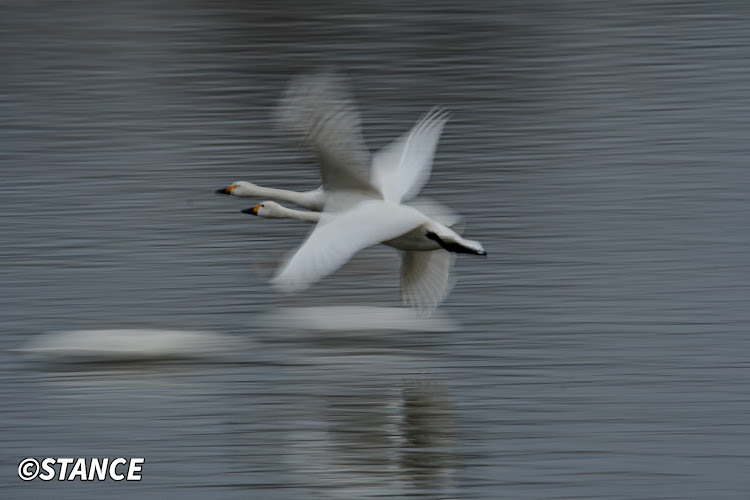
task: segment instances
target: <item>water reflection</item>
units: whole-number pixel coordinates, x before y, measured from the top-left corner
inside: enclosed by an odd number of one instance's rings
[[[453,405],[448,396],[444,387],[439,382],[431,380],[413,380],[406,383],[402,391],[403,403],[403,415],[402,426],[405,445],[402,449],[401,458],[402,466],[407,472],[416,488],[429,490],[437,487],[437,491],[445,491],[453,486],[455,469],[458,465],[455,449],[455,427]]]
[[[34,403],[28,406],[54,412],[67,429],[66,437],[59,442],[70,454],[87,454],[91,440],[109,442],[114,448],[147,456],[147,473],[189,485],[228,481],[222,474],[230,474],[236,487],[275,491],[282,487],[306,496],[313,492],[326,492],[325,497],[342,498],[424,495],[434,498],[454,498],[457,457],[455,450],[454,404],[444,383],[426,370],[426,360],[407,351],[395,340],[363,342],[360,334],[347,339],[345,332],[301,334],[295,338],[292,332],[278,340],[266,339],[253,346],[244,345],[239,354],[211,352],[212,356],[180,361],[166,358],[100,357],[55,357],[67,363],[28,364],[25,377],[35,381],[26,394]],[[179,468],[172,455],[177,448],[195,457],[212,457],[202,475],[192,475]],[[35,449],[6,439],[6,449],[31,454]],[[37,432],[39,443],[52,439],[53,429]],[[138,429],[134,442],[116,428]],[[32,422],[16,422],[16,426],[22,433]],[[227,382],[230,372],[235,382]]]
[[[328,396],[320,417],[322,424],[317,434],[296,435],[293,446],[297,453],[289,463],[297,470],[305,471],[309,478],[327,491],[335,491],[338,498],[356,498],[413,494],[441,498],[454,495],[454,477],[457,464],[454,446],[453,409],[442,385],[434,380],[420,379],[404,381],[400,387],[377,387],[358,385],[351,391]]]

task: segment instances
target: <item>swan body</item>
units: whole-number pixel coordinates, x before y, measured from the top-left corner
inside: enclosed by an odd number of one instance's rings
[[[399,235],[379,242],[399,250],[401,258],[401,293],[403,302],[424,311],[431,311],[447,296],[452,284],[450,273],[454,258],[445,246],[458,245],[468,253],[484,254],[484,250],[479,243],[464,239],[452,229],[441,223],[427,217],[413,207],[375,200],[356,208],[354,212],[360,220],[354,221],[359,225],[371,223],[378,227],[378,218],[399,217],[406,223],[402,227],[417,226]],[[371,243],[372,239],[363,240],[353,239],[354,234],[348,231],[344,242],[339,238],[327,240],[330,232],[321,232],[319,237],[329,242],[317,249],[315,241],[305,252],[300,249],[274,281],[280,288],[291,291],[304,289],[319,278],[321,273],[333,272],[358,251]],[[347,220],[336,220],[338,216],[290,209],[272,201],[265,201],[243,211],[263,218],[280,219],[294,219],[312,223],[319,223],[325,218],[325,224],[332,224],[334,233],[351,223]],[[441,218],[447,222],[453,222],[455,227],[459,227],[457,220],[446,214],[446,210],[438,205],[421,202],[422,206],[428,206],[433,213],[442,213]],[[379,215],[365,220],[361,217],[368,213]]]
[[[453,229],[431,220],[426,220],[424,223],[396,237],[379,242],[399,250],[408,251],[418,251],[422,252],[440,250],[444,248],[435,237],[428,237],[429,234],[442,234],[446,243],[455,242],[458,238],[465,242]],[[241,212],[254,215],[264,218],[275,219],[292,219],[316,224],[320,221],[322,216],[321,212],[295,210],[285,207],[271,200],[267,200]],[[473,242],[477,246],[477,251],[481,251],[479,243]],[[467,249],[467,253],[478,253]]]
[[[396,242],[393,246],[403,243],[406,249],[413,248],[410,241],[399,237],[414,230],[421,231],[427,239],[432,239],[449,252],[487,255],[479,242],[466,240],[449,228],[429,218],[413,207],[383,200],[365,199],[348,209],[340,212],[323,212],[318,223],[305,241],[289,259],[274,279],[274,285],[285,291],[302,291],[323,277],[332,273],[362,249],[385,241]]]

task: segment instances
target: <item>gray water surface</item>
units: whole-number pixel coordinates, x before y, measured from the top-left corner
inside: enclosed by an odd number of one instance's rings
[[[481,2],[389,2],[366,8],[335,2],[258,4],[251,2],[41,2],[6,1],[0,8],[0,325],[0,486],[3,498],[527,498],[746,498],[750,489],[749,280],[750,8],[741,2]],[[310,159],[273,126],[273,108],[293,75],[332,66],[348,74],[362,111],[366,139],[373,150],[396,138],[435,104],[452,111],[424,192],[465,216],[467,237],[483,242],[488,258],[458,257],[457,284],[439,312],[452,329],[381,330],[377,317],[362,315],[363,328],[314,330],[284,322],[286,309],[341,307],[398,307],[398,261],[390,248],[370,248],[302,295],[280,295],[267,284],[283,254],[300,243],[310,228],[299,222],[259,220],[238,212],[262,200],[219,197],[212,192],[238,179],[295,190],[316,188],[319,174]],[[232,339],[232,349],[187,359],[35,361],[15,351],[43,333],[105,328],[151,328],[214,332]],[[146,457],[141,483],[20,481],[15,470],[23,457]]]

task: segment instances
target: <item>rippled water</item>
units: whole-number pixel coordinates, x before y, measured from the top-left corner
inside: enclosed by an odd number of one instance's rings
[[[741,2],[583,2],[428,2],[357,7],[335,2],[292,2],[259,7],[247,2],[5,2],[0,8],[0,172],[0,318],[1,484],[4,498],[364,498],[745,498],[750,488],[750,414],[748,204],[750,9]],[[257,201],[215,196],[213,190],[239,179],[291,189],[314,188],[318,179],[314,165],[272,126],[272,109],[291,75],[333,65],[349,74],[362,109],[367,140],[374,149],[399,136],[428,108],[441,104],[452,111],[425,193],[465,215],[468,235],[490,251],[487,260],[462,255],[457,262],[458,283],[440,311],[446,325],[384,331],[376,314],[360,314],[364,329],[300,325],[300,307],[398,306],[398,264],[389,248],[370,248],[303,296],[277,295],[267,283],[282,253],[296,246],[309,229],[301,223],[258,220],[238,212]],[[44,332],[116,328],[206,330],[233,339],[233,349],[195,358],[108,362],[30,359],[15,351]],[[146,457],[141,483],[25,483],[16,477],[17,462],[26,457]],[[338,319],[341,308],[308,318]]]

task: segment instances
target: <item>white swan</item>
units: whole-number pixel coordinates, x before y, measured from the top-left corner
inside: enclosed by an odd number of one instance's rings
[[[412,193],[405,193],[404,199],[411,199],[428,179],[435,149],[448,115],[436,107],[419,120],[409,132],[369,158],[369,153],[354,155],[341,161],[342,152],[332,153],[324,148],[316,148],[316,153],[321,161],[320,166],[323,185],[314,190],[302,192],[264,187],[245,181],[237,181],[224,188],[217,189],[215,193],[242,197],[268,198],[279,201],[292,203],[303,208],[320,212],[324,209],[330,191],[360,189],[376,197],[394,192],[394,185],[410,182],[415,186]],[[346,127],[337,121],[340,117],[334,120],[329,119],[324,126],[310,124],[317,136],[316,141],[324,141],[343,151],[348,150],[341,146],[341,141],[332,141],[329,137],[345,137],[351,134],[352,118],[347,118]],[[350,138],[345,140],[349,147],[364,148],[358,139]],[[285,107],[287,115],[292,115],[296,106],[287,101]],[[296,116],[286,116],[285,121],[293,121]],[[369,180],[363,170],[371,172]],[[372,162],[372,168],[363,165]],[[400,165],[411,167],[395,169]]]
[[[319,279],[333,272],[361,249],[382,242],[413,252],[432,250],[441,247],[449,252],[487,255],[480,243],[465,239],[444,224],[427,216],[414,207],[401,204],[416,195],[428,179],[436,146],[447,119],[446,113],[433,109],[406,134],[374,155],[370,155],[361,136],[359,115],[339,75],[325,73],[296,79],[290,86],[279,108],[279,120],[282,125],[301,139],[317,157],[323,183],[321,197],[325,199],[317,224],[304,243],[287,261],[273,281],[277,287],[289,291],[305,289]],[[407,289],[421,286],[416,281],[428,281],[429,271],[413,271],[404,277]],[[404,258],[419,260],[406,263],[408,269],[432,269],[416,253]],[[287,193],[275,192],[273,197],[282,201],[310,201],[289,198]],[[425,293],[413,299],[415,303],[435,304],[439,299],[424,299]],[[309,203],[301,206],[321,210],[318,203]],[[241,194],[236,186],[229,190],[230,194]],[[424,252],[430,258],[442,253]],[[440,274],[447,280],[447,272]]]
[[[274,279],[274,284],[285,291],[303,290],[319,279],[333,272],[360,250],[375,244],[399,239],[399,245],[406,250],[425,250],[425,242],[430,239],[449,252],[487,255],[480,243],[465,239],[445,225],[427,216],[414,207],[401,204],[417,194],[429,177],[435,149],[447,117],[443,112],[434,109],[407,134],[371,157],[362,139],[358,113],[339,76],[325,73],[301,78],[292,83],[279,109],[279,119],[289,130],[297,134],[317,157],[327,196],[326,204],[317,224],[304,243],[288,260]]]
[[[381,242],[398,250],[401,257],[401,295],[404,303],[425,312],[430,312],[446,297],[452,285],[452,281],[450,272],[454,259],[454,254],[446,250],[434,239],[427,237],[428,228],[418,228],[395,238]],[[277,219],[293,219],[311,223],[318,223],[322,216],[320,212],[305,211],[290,209],[272,201],[265,201],[241,212],[266,218]],[[460,232],[459,220],[446,209],[423,199],[419,204],[422,211],[428,213],[441,220],[443,224],[451,226]]]
[[[285,291],[299,291],[304,290],[321,278],[335,271],[361,249],[383,242],[389,244],[405,250],[423,251],[434,249],[434,242],[449,252],[487,255],[480,243],[463,238],[448,227],[428,217],[413,207],[392,202],[367,198],[353,202],[346,201],[348,208],[322,212],[319,221],[304,243],[286,263],[274,279],[274,285]],[[335,197],[330,196],[329,205]]]

